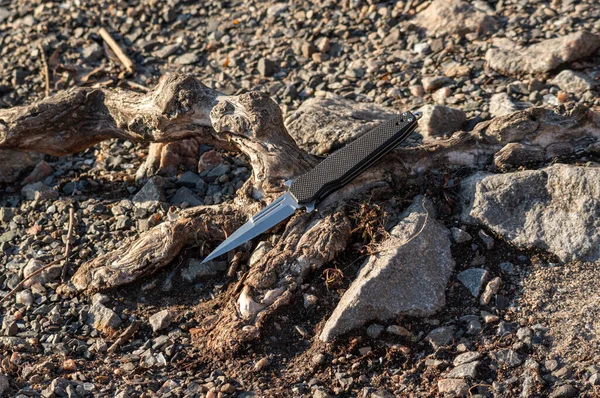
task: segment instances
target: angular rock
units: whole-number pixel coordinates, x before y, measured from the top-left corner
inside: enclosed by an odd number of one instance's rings
[[[496,93],[490,98],[489,109],[490,113],[495,117],[501,116],[512,113],[518,110],[517,106],[512,100],[510,96],[506,93]]]
[[[363,103],[347,100],[337,96],[328,94],[327,98],[311,98],[307,100],[284,121],[289,133],[300,146],[311,153],[320,155],[330,153],[348,143],[370,130],[382,121],[390,118],[396,114],[395,110],[378,106],[373,104]]]
[[[434,349],[438,349],[439,348],[447,345],[451,343],[454,336],[455,328],[450,326],[445,326],[434,329],[424,339],[431,344]]]
[[[166,309],[152,315],[149,319],[149,322],[154,332],[162,330],[168,327],[171,323],[172,319],[172,315],[168,309]]]
[[[23,180],[23,184],[29,184],[33,183],[38,182],[49,176],[53,174],[53,170],[50,165],[46,162],[42,160],[37,164],[32,172]]]
[[[93,325],[97,329],[106,333],[111,333],[115,329],[120,326],[122,322],[120,317],[111,309],[105,306],[99,302],[97,302],[91,306],[88,315],[87,321]]]
[[[12,351],[22,352],[23,351],[32,351],[33,347],[24,339],[19,337],[11,336],[0,336],[0,348],[6,348]]]
[[[454,359],[453,364],[455,366],[457,366],[475,361],[481,358],[482,357],[481,353],[474,351],[469,351],[463,353],[459,355]]]
[[[90,62],[94,62],[99,60],[103,57],[104,53],[103,49],[97,42],[93,41],[88,45],[82,48],[82,57],[86,60]]]
[[[462,183],[463,191],[461,195],[466,200],[462,215],[463,222],[482,224],[507,240],[519,246],[539,248],[553,252],[563,261],[581,260],[594,262],[600,260],[600,220],[597,216],[600,211],[600,168],[556,164],[539,170],[532,170],[496,175],[477,174]]]
[[[265,58],[261,58],[258,62],[257,67],[258,72],[263,76],[265,77],[269,77],[273,75],[275,70],[275,64],[271,61],[270,60]]]
[[[38,183],[28,184],[22,188],[21,193],[26,199],[31,200],[38,200],[53,199],[58,197],[58,193],[52,188],[48,186],[41,182],[36,182]]]
[[[459,0],[434,0],[425,10],[420,12],[413,20],[413,23],[423,29],[426,29],[429,36],[438,36],[458,34],[463,35],[472,32],[479,34],[484,33],[492,29],[495,25],[495,19],[491,16],[475,8],[467,2]]]
[[[494,352],[490,353],[490,355],[494,360],[510,367],[514,367],[519,365],[524,361],[518,353],[511,349],[504,349]]]
[[[503,49],[491,48],[487,51],[485,58],[489,67],[505,75],[515,75],[545,73],[550,71],[565,63],[571,62],[592,55],[600,46],[600,36],[584,31],[580,31],[564,36],[545,40],[524,48],[516,49],[512,46]]]
[[[430,138],[437,137],[452,133],[461,129],[466,119],[466,114],[461,110],[438,105],[426,105],[419,110],[424,114],[418,122],[419,128],[419,132],[426,138]]]
[[[224,161],[221,153],[214,150],[209,150],[211,151],[204,152],[201,156],[199,160],[198,169],[201,172],[205,171],[209,171],[213,169],[218,166],[222,165]]]
[[[473,361],[475,362],[470,362],[456,367],[444,374],[444,378],[458,378],[460,379],[469,377],[470,378],[476,378],[478,374],[478,370],[480,363],[479,361]]]
[[[482,286],[485,281],[487,277],[488,273],[485,269],[477,268],[472,268],[461,272],[457,275],[457,279],[465,286],[474,297],[478,297]]]
[[[180,65],[189,65],[194,64],[200,61],[200,57],[198,54],[192,53],[186,53],[181,55],[174,59],[173,63]]]
[[[425,91],[429,92],[433,92],[446,85],[454,83],[453,80],[445,76],[428,76],[422,78],[422,85]]]
[[[595,81],[591,79],[586,75],[582,73],[577,72],[570,70],[562,70],[556,77],[549,82],[555,85],[564,91],[573,94],[577,95],[581,95],[587,91],[593,89],[596,85]]]
[[[392,229],[390,238],[382,244],[381,251],[377,254],[370,256],[326,323],[320,337],[321,341],[329,341],[333,338],[373,320],[386,320],[402,315],[429,316],[445,305],[445,289],[448,279],[454,268],[454,262],[450,249],[450,233],[445,226],[436,220],[430,202],[422,197],[416,197],[413,204],[403,214],[402,221]]]
[[[567,384],[565,384],[556,388],[549,396],[549,398],[569,398],[578,397],[579,395],[579,390],[575,387],[571,385]]]
[[[467,397],[469,394],[469,386],[464,380],[460,379],[438,379],[438,389],[439,393],[444,394],[450,394],[454,397]]]
[[[166,198],[164,192],[163,185],[164,187],[164,180],[160,177],[152,177],[138,192],[132,199],[132,201],[137,203],[152,202],[158,201],[161,202],[166,202]]]
[[[48,268],[39,274],[26,281],[24,284],[25,287],[29,287],[37,283],[44,284],[56,278],[60,275],[62,271],[62,267],[59,265]],[[32,274],[47,265],[39,260],[34,259],[30,259],[27,263],[23,269],[23,277],[24,279],[28,277]]]
[[[456,227],[452,227],[451,230],[453,241],[459,244],[470,241],[472,239],[471,235],[467,232],[461,229]]]
[[[161,58],[166,58],[174,54],[178,51],[181,46],[177,43],[174,44],[166,45],[156,50],[152,53],[154,57]]]
[[[170,203],[174,205],[180,205],[183,203],[188,203],[191,207],[200,206],[204,204],[201,198],[199,197],[187,187],[180,187],[176,192],[174,196],[170,199]]]

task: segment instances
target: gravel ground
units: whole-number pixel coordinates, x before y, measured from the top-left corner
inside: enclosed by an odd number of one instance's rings
[[[0,313],[0,396],[117,396],[121,397],[312,396],[390,397],[395,396],[596,396],[600,378],[595,314],[597,264],[558,265],[549,254],[521,251],[478,230],[457,225],[456,213],[448,212],[446,226],[464,228],[453,249],[457,268],[447,290],[447,309],[427,319],[404,318],[358,330],[331,346],[320,343],[314,333],[357,271],[353,258],[346,258],[345,277],[332,287],[318,277],[305,291],[296,313],[278,317],[269,336],[243,355],[217,361],[204,354],[202,346],[193,340],[201,305],[216,295],[228,281],[219,267],[207,270],[194,264],[202,257],[201,247],[189,248],[165,271],[133,285],[101,295],[65,299],[56,293],[63,272],[61,267],[49,268],[4,305]],[[51,93],[85,84],[140,90],[154,85],[160,76],[173,71],[197,74],[208,85],[232,95],[252,89],[267,91],[288,115],[309,98],[331,93],[360,102],[376,103],[403,110],[432,103],[463,110],[468,128],[493,116],[535,105],[557,105],[571,100],[599,110],[600,56],[596,48],[587,56],[562,50],[565,44],[550,40],[583,31],[600,34],[600,10],[595,1],[475,1],[470,5],[428,14],[429,1],[258,2],[110,1],[93,4],[81,1],[49,2],[0,0],[0,108],[26,104],[44,97],[43,52],[51,72]],[[111,140],[72,156],[46,158],[29,180],[0,186],[0,295],[5,295],[25,277],[65,252],[71,205],[74,209],[73,248],[64,277],[68,278],[80,264],[117,247],[165,219],[174,219],[182,207],[230,201],[250,172],[247,160],[202,146],[199,171],[137,183],[134,174],[149,152],[143,145]],[[105,26],[135,62],[137,73],[127,77],[96,31]],[[496,291],[493,300],[483,303],[469,292],[461,271],[486,264],[486,280],[468,289]],[[516,52],[494,70],[485,62],[491,48]],[[539,54],[529,46],[542,41],[545,51],[565,54],[531,65],[527,59]],[[113,348],[118,335],[137,320],[141,325],[132,338]],[[159,201],[152,206],[139,204],[150,197]],[[434,191],[440,204],[449,193]],[[429,182],[432,193],[438,181]]]

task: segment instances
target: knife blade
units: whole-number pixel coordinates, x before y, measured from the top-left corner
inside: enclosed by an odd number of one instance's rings
[[[318,203],[333,192],[343,187],[397,146],[413,132],[421,115],[421,112],[405,112],[382,123],[344,147],[330,155],[311,170],[288,183],[289,190],[252,217],[247,222],[224,241],[204,259],[203,264],[243,244],[273,227],[293,214],[297,209],[304,208],[310,213]]]

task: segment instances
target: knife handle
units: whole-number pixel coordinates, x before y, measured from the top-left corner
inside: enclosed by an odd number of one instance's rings
[[[405,112],[384,122],[344,147],[330,155],[310,171],[296,178],[290,186],[290,191],[299,204],[316,203],[348,183],[384,156],[410,135],[417,125],[417,117],[409,112]]]

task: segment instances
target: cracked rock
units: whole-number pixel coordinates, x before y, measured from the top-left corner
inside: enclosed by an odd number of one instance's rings
[[[343,296],[333,313],[326,323],[320,337],[321,341],[329,341],[335,337],[374,320],[386,320],[402,315],[427,316],[442,308],[445,303],[445,288],[449,277],[455,265],[450,250],[450,233],[447,228],[433,217],[434,212],[429,201],[419,196],[414,199],[414,203],[403,214],[402,221],[391,230],[391,238],[382,244],[385,249],[367,259],[353,283]]]

